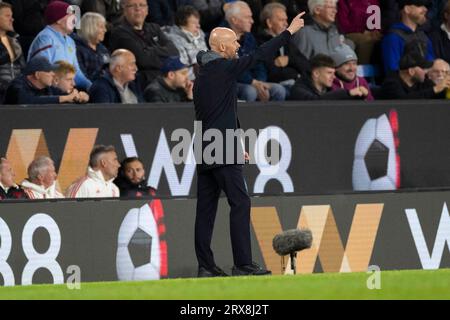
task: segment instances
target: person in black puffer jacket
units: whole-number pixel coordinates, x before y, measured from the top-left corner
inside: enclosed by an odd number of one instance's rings
[[[155,196],[157,191],[153,188],[148,186],[145,180],[145,170],[143,164],[139,158],[135,157],[130,157],[123,160],[120,167],[118,177],[114,180],[114,184],[116,184],[120,190],[120,197],[125,198],[137,198],[145,196]]]
[[[7,3],[0,3],[0,81],[0,103],[3,103],[4,96],[7,88],[11,82],[21,74],[21,70],[25,65],[25,61],[21,46],[17,40],[18,36],[13,30],[13,14],[11,5]]]

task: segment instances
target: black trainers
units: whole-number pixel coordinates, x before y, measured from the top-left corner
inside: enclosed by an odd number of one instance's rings
[[[203,267],[199,267],[198,272],[198,276],[199,278],[208,277],[225,277],[230,276],[223,271],[223,270],[216,266],[215,266],[211,269],[207,269]]]
[[[271,275],[271,271],[264,269],[257,264],[253,262],[252,263],[251,265],[235,266],[233,266],[232,271],[232,275],[235,276],[257,275]]]

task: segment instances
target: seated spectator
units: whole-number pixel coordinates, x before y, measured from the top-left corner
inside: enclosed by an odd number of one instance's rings
[[[193,82],[189,78],[189,74],[188,67],[182,63],[178,57],[169,57],[164,63],[161,70],[163,75],[154,80],[145,90],[144,95],[145,100],[149,102],[161,102],[165,103],[184,102],[193,101]]]
[[[311,59],[311,71],[310,76],[299,78],[291,89],[290,100],[334,100],[357,99],[365,99],[368,95],[368,90],[364,87],[361,86],[350,90],[340,89],[333,91],[331,90],[335,76],[335,64],[332,58],[323,54],[319,54]]]
[[[382,86],[382,92],[385,99],[422,99],[445,98],[446,89],[450,88],[450,78],[449,74],[440,84],[434,84],[432,80],[426,79],[426,70],[432,67],[433,63],[427,60],[416,52],[406,52],[400,62],[400,70],[386,79]]]
[[[76,45],[77,51],[77,58],[81,69],[88,79],[94,81],[103,75],[107,70],[110,58],[110,54],[107,48],[102,43],[105,37],[106,29],[106,21],[104,17],[97,13],[89,12],[84,14],[80,23],[80,30],[78,30],[78,35],[74,33],[72,35]]]
[[[224,15],[223,7],[225,2],[224,0],[191,0],[191,5],[196,8],[199,12],[201,17],[201,29],[208,33],[214,28],[218,26],[223,21]]]
[[[277,83],[267,83],[267,72],[263,62],[259,62],[254,66],[243,74],[238,80],[238,99],[249,101],[267,101],[271,100],[280,101],[284,101],[286,97],[286,89],[281,85]],[[250,31],[253,23],[252,13],[249,6],[242,1],[231,2],[225,13],[226,19],[230,27],[236,34],[240,47],[238,53],[240,57],[254,53],[257,48],[257,43],[255,38]]]
[[[42,156],[32,161],[28,168],[28,178],[24,180],[21,184],[23,188],[29,199],[50,199],[65,198],[56,188],[56,182],[57,176],[53,160],[46,156]]]
[[[29,199],[23,189],[14,182],[15,173],[9,161],[4,158],[0,158],[0,200],[11,199]]]
[[[197,10],[190,6],[184,6],[179,9],[176,14],[175,21],[176,25],[163,28],[163,30],[168,38],[172,41],[177,48],[179,53],[181,62],[188,66],[189,66],[189,78],[194,81],[195,78],[195,72],[194,68],[198,66],[196,58],[197,54],[201,51],[207,51],[208,49],[205,39],[205,34],[200,28],[200,16]]]
[[[144,23],[148,13],[148,6],[146,0],[122,0],[121,3],[124,9],[124,18],[121,24],[113,30],[110,41],[110,49],[114,50],[122,48],[130,50],[135,55],[139,71],[138,76],[142,91],[160,74],[161,62],[168,57],[178,55],[178,51],[175,46],[163,33],[159,25],[152,23]]]
[[[76,17],[71,11],[69,4],[61,1],[52,1],[47,7],[45,13],[45,17],[48,25],[39,33],[32,43],[28,55],[28,61],[35,57],[46,57],[52,63],[62,60],[66,61],[75,66],[77,72],[75,80],[78,88],[86,90],[90,87],[91,82],[84,74],[81,70],[78,62],[75,43],[69,35],[72,33],[75,26]]]
[[[336,65],[336,76],[333,82],[332,90],[338,90],[342,89],[349,90],[360,87],[364,87],[368,92],[368,96],[364,99],[367,101],[373,101],[374,99],[369,86],[366,80],[362,77],[358,77],[357,72],[358,58],[356,54],[350,47],[346,45],[341,46],[336,48],[331,57]]]
[[[113,181],[117,176],[120,165],[117,158],[115,148],[112,146],[97,145],[93,149],[90,155],[89,165],[86,175],[75,182],[67,189],[66,196],[69,198],[93,198],[116,197],[120,197],[120,191]]]
[[[2,103],[7,88],[12,81],[21,74],[21,70],[25,64],[25,60],[22,51],[22,49],[18,41],[18,35],[14,33],[13,24],[13,14],[11,4],[0,2],[0,103]]]
[[[347,39],[339,33],[335,23],[337,10],[336,4],[337,0],[308,0],[308,6],[313,20],[311,25],[307,25],[294,35],[291,40],[292,44],[308,59],[309,59],[318,54],[324,54],[330,56],[333,50],[344,43],[349,45],[354,48],[353,42]]]
[[[118,177],[114,180],[114,184],[117,185],[120,191],[120,197],[131,198],[146,196],[156,196],[156,191],[154,188],[147,186],[145,179],[145,170],[142,162],[139,158],[135,157],[131,157],[123,160],[120,167]]]
[[[443,11],[443,18],[444,16],[443,22],[438,30],[433,31],[430,35],[431,40],[433,44],[434,51],[437,58],[440,58],[450,63],[450,0],[446,4]]]
[[[450,73],[450,64],[445,61],[441,59],[436,59],[433,64],[433,65],[427,74],[427,77],[431,80],[436,84],[441,84]]]
[[[5,95],[4,104],[18,105],[19,104],[47,104],[70,103],[76,102],[78,95],[76,91],[66,95],[58,89],[53,87],[54,73],[58,66],[52,64],[44,57],[36,57],[28,62],[21,76],[13,80],[9,86]]]
[[[14,16],[14,29],[20,36],[18,39],[23,50],[24,57],[28,57],[28,51],[31,44],[34,39],[40,31],[45,28],[45,20],[44,16],[45,10],[50,0],[6,0],[5,2],[11,3]]]
[[[69,95],[76,92],[76,97],[74,98],[74,102],[79,103],[87,103],[89,100],[89,96],[86,92],[78,91],[75,87],[75,82],[74,80],[76,72],[75,67],[69,63],[62,61],[58,61],[55,63],[57,67],[54,72],[55,76],[54,75],[53,86],[58,89],[63,93],[61,94]]]
[[[288,26],[288,20],[285,6],[279,3],[273,2],[275,3],[269,3],[265,5],[261,13],[260,19],[261,21],[261,25],[264,29],[258,34],[258,43],[261,45],[285,31]],[[287,45],[280,48],[278,52],[274,56],[269,58],[265,64],[267,69],[269,82],[288,82],[291,86],[300,75],[300,70],[296,69],[290,62],[289,53],[290,50],[288,45]]]
[[[144,102],[144,100],[140,86],[135,82],[137,69],[135,55],[131,52],[124,49],[118,49],[112,54],[108,73],[96,81],[95,81],[90,90],[90,103],[115,103],[132,104]]]
[[[384,68],[386,74],[399,70],[399,62],[405,51],[409,51],[414,50],[420,53],[426,59],[430,61],[434,61],[434,56],[432,44],[428,36],[418,28],[426,22],[427,4],[427,0],[400,0],[399,5],[401,17],[401,22],[394,24],[382,41],[382,53]]]
[[[355,50],[361,64],[370,64],[373,49],[376,43],[380,41],[382,37],[380,30],[370,30],[366,27],[371,14],[367,12],[368,7],[373,5],[380,6],[380,0],[339,0],[337,4],[338,8],[337,15],[337,24],[339,31],[354,42],[355,46]]]

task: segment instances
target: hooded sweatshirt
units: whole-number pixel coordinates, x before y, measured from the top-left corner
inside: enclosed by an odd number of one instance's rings
[[[120,192],[117,186],[113,182],[114,178],[106,181],[101,171],[100,170],[96,171],[89,167],[88,166],[87,174],[83,177],[74,183],[67,189],[66,196],[69,198],[99,198],[118,197],[120,196]]]

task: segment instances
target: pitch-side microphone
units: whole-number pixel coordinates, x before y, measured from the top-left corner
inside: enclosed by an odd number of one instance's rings
[[[310,248],[313,240],[311,231],[307,229],[291,229],[283,232],[277,235],[273,239],[273,248],[277,254],[283,257],[290,254],[291,262],[291,268],[294,274],[296,273],[296,260],[297,252]]]

